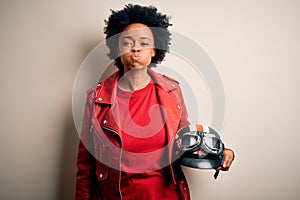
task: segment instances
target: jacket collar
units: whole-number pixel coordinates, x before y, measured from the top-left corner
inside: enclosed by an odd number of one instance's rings
[[[95,90],[96,91],[95,100],[96,103],[107,104],[112,104],[115,100],[117,88],[117,84],[120,76],[120,71],[117,71],[109,77],[103,82],[98,84],[98,85]],[[165,76],[153,71],[148,66],[147,71],[150,76],[151,76],[152,80],[156,85],[159,88],[168,93],[169,92],[177,88],[178,86],[178,82]]]

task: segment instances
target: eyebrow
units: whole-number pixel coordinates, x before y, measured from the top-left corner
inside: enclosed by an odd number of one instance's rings
[[[120,39],[133,39],[133,37],[131,36],[125,36]],[[140,39],[146,39],[150,40],[150,38],[145,36],[141,36]]]

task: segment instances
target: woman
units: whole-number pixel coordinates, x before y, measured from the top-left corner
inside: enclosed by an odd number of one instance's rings
[[[190,199],[188,185],[180,167],[179,157],[173,149],[174,138],[177,131],[182,127],[189,125],[186,110],[178,82],[151,70],[155,65],[163,60],[169,48],[170,34],[167,29],[170,24],[167,16],[157,12],[156,8],[152,6],[146,7],[128,4],[123,10],[113,11],[106,24],[105,30],[107,42],[110,52],[109,56],[115,59],[115,63],[119,70],[97,86],[89,90],[79,148],[77,165],[78,169],[76,189],[76,199],[121,199],[125,200],[140,199],[154,200],[158,199],[177,200],[182,199],[186,200]],[[233,151],[225,149],[224,154],[225,158],[223,164],[218,170],[228,170],[234,157]]]

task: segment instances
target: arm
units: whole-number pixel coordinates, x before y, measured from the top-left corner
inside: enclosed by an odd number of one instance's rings
[[[93,178],[95,167],[95,161],[94,157],[90,154],[82,142],[81,140],[79,146],[78,151],[77,164],[76,185],[76,200],[86,200],[91,199],[92,190],[93,186]]]
[[[89,151],[93,148],[92,136],[90,128],[91,124],[91,117],[93,106],[93,100],[92,95],[88,95],[86,103],[84,116],[83,120],[79,146],[78,150],[77,163],[76,186],[76,200],[86,200],[91,199],[94,178],[94,174],[96,162],[94,158]]]

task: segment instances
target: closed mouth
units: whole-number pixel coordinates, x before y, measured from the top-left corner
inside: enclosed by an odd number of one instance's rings
[[[142,57],[138,54],[135,53],[131,55],[131,58],[134,60],[140,59]]]

